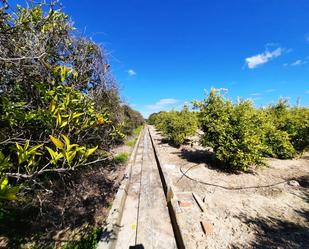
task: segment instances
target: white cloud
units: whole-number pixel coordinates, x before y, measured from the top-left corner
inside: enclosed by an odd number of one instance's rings
[[[260,96],[262,94],[260,93],[252,93],[249,95],[254,96]]]
[[[146,105],[143,107],[140,110],[144,118],[148,118],[149,115],[156,112],[163,111],[167,111],[173,109],[180,109],[179,106],[180,101],[176,99],[172,98],[164,98],[166,99],[161,99],[155,103],[153,104]]]
[[[260,65],[267,63],[270,60],[274,58],[278,57],[283,53],[283,49],[279,47],[279,48],[276,49],[272,51],[266,51],[260,54],[255,55],[247,58],[245,60],[247,64],[248,68],[253,69]]]
[[[306,59],[298,59],[291,63],[285,63],[282,65],[286,67],[289,66],[300,66],[306,64],[307,64],[308,60],[308,57],[304,58]]]
[[[147,108],[151,110],[160,110],[167,107],[172,105],[178,103],[178,100],[171,98],[165,98],[167,99],[162,99],[157,102],[156,103],[151,105],[147,105]]]
[[[269,42],[268,43],[267,42],[265,46],[266,48],[273,47],[277,47],[280,45],[277,43],[273,42]]]
[[[265,92],[268,93],[275,92],[277,90],[275,89],[266,89]]]
[[[306,64],[306,61],[305,61],[298,59],[300,60],[297,60],[292,63],[291,62],[291,66],[296,66]]]
[[[305,93],[308,94],[309,94],[309,90],[306,90]]]
[[[249,100],[251,100],[253,102],[263,99],[262,97],[252,97],[254,98],[249,98]]]
[[[132,69],[130,69],[126,72],[130,75],[128,76],[135,76],[136,74],[136,72]]]

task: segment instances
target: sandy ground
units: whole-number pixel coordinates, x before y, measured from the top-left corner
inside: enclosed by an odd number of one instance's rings
[[[198,137],[193,138],[190,143],[179,148],[175,148],[162,141],[160,134],[150,127],[159,151],[160,157],[167,170],[176,191],[188,191],[197,193],[204,201],[207,210],[205,214],[207,221],[213,228],[213,234],[199,238],[196,248],[309,248],[309,153],[305,153],[301,158],[290,160],[269,159],[266,163],[269,167],[259,168],[250,173],[232,174],[221,171],[209,163],[210,153],[198,145]],[[188,175],[191,179],[182,175],[180,169]],[[273,186],[262,187],[268,185]]]

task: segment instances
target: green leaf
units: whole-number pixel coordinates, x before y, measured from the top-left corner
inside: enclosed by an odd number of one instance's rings
[[[65,68],[61,68],[61,82],[64,82],[66,78],[66,72]]]
[[[50,104],[50,108],[49,106],[50,112],[54,113],[53,112],[55,111],[56,107],[56,101],[52,100]]]
[[[53,160],[55,160],[56,157],[58,153],[53,150],[47,146],[44,147],[47,149]]]
[[[0,199],[9,200],[16,200],[16,195],[19,190],[19,187],[17,186],[13,187],[10,187],[12,188],[7,187],[4,189],[0,190]]]
[[[34,146],[27,152],[30,154],[36,154],[38,155],[41,154],[36,152],[39,148],[43,146],[45,144],[41,144]]]
[[[57,116],[56,125],[59,126],[61,125],[62,121],[62,119],[60,114],[58,111]]]
[[[84,155],[86,157],[88,157],[92,154],[97,150],[98,146],[88,149],[87,150]]]
[[[18,150],[19,151],[23,151],[23,148],[17,143],[16,142],[16,146]]]
[[[45,148],[46,148],[51,156],[52,160],[51,161],[52,164],[56,164],[58,160],[62,158],[63,156],[63,154],[61,153],[59,153],[46,146]]]
[[[32,159],[28,160],[28,166],[30,166],[34,164],[34,158],[30,158]]]
[[[16,195],[13,193],[9,193],[11,192],[7,193],[5,196],[5,199],[9,200],[13,201],[11,200],[16,200]]]
[[[57,138],[50,135],[50,137],[49,135],[50,139],[57,148],[62,149],[64,148],[64,143],[62,142],[58,139]]]
[[[73,152],[68,152],[67,155],[67,160],[69,164],[72,162],[75,157],[77,152],[75,151],[71,151]]]
[[[62,128],[68,125],[68,121],[64,121],[61,125],[60,128]]]
[[[0,150],[0,171],[2,171],[8,169],[12,167],[12,163],[10,161],[10,156],[6,157],[5,156]]]
[[[8,178],[7,177],[3,177],[0,181],[0,189],[2,190],[6,189],[8,182]]]
[[[79,117],[85,114],[83,113],[74,113],[72,117],[72,119],[78,118]]]
[[[29,146],[30,142],[31,141],[27,140],[24,147],[24,150],[27,150]]]
[[[70,145],[70,139],[68,138],[69,137],[63,134],[61,134],[61,135],[64,140],[66,144],[67,149]]]
[[[85,146],[81,146],[77,148],[76,147],[76,151],[80,153],[81,154],[85,154],[86,152],[86,147]]]

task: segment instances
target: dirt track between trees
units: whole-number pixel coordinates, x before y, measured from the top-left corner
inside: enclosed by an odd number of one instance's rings
[[[199,146],[197,137],[193,138],[193,142],[178,148],[173,147],[164,142],[160,134],[152,126],[150,129],[161,158],[176,191],[183,192],[193,192],[197,194],[203,199],[206,209],[205,218],[210,227],[211,233],[205,235],[199,231],[192,231],[191,248],[309,248],[309,154],[304,154],[300,159],[288,160],[271,159],[267,161],[268,167],[260,168],[251,173],[231,174],[220,170],[209,162],[210,152]],[[181,171],[186,173],[185,177]],[[266,187],[262,186],[273,185]]]

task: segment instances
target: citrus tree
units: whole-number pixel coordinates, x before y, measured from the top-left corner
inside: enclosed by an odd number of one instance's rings
[[[195,134],[197,130],[198,126],[198,122],[196,113],[190,111],[186,105],[181,111],[174,111],[162,112],[155,114],[150,115],[148,123],[155,125],[157,129],[159,129],[166,138],[174,145],[178,146],[184,143],[186,138]]]
[[[20,183],[28,189],[34,188],[33,183],[38,181],[39,176],[45,174],[69,172],[83,166],[89,165],[108,159],[107,153],[116,142],[123,141],[124,136],[122,130],[125,119],[125,110],[119,97],[117,85],[109,70],[109,66],[103,49],[92,41],[80,35],[71,22],[69,16],[64,13],[56,2],[40,3],[31,2],[28,7],[10,6],[8,1],[0,1],[0,158],[0,178],[3,184],[2,191],[9,191],[12,185],[14,195],[16,192],[14,186]],[[135,123],[130,125],[133,133]]]
[[[275,157],[283,159],[294,157],[298,151],[305,149],[308,144],[308,140],[306,136],[302,137],[308,132],[308,109],[288,108],[285,101],[279,100],[278,104],[264,109],[260,109],[254,108],[252,102],[248,100],[240,100],[236,104],[226,98],[224,92],[220,89],[211,89],[209,94],[202,102],[195,102],[195,106],[199,109],[199,117],[201,128],[204,133],[201,137],[201,144],[213,148],[217,160],[221,162],[230,169],[246,171],[253,165],[260,165],[265,157]]]

